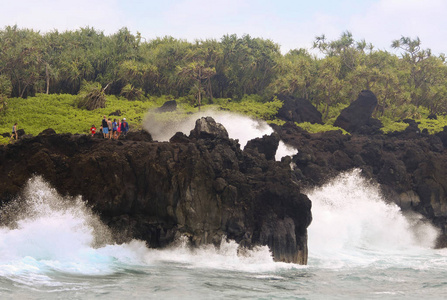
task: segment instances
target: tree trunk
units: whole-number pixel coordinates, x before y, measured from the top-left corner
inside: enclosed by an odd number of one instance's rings
[[[210,98],[210,102],[213,103],[213,98],[212,89],[210,77],[211,78],[210,76],[208,79],[208,86]]]
[[[46,64],[46,93],[48,96],[49,92],[49,86],[50,80],[49,75],[48,64]]]
[[[26,84],[20,93],[20,98],[23,98],[25,92],[28,85],[29,84]],[[20,87],[19,88],[20,90]]]
[[[198,79],[199,77],[198,81],[199,85],[199,89],[198,93],[199,92],[198,96],[199,112],[201,109],[201,69],[199,69],[199,74]]]

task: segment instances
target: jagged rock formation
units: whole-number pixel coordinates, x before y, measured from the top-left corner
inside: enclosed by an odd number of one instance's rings
[[[313,106],[311,102],[305,99],[292,97],[292,96],[281,95],[277,95],[277,98],[283,102],[283,106],[278,110],[276,117],[282,120],[300,123],[305,122],[323,124],[322,120],[322,116],[320,112]]]
[[[342,128],[351,133],[371,134],[380,133],[379,129],[382,127],[382,123],[379,120],[371,118],[372,114],[374,111],[378,103],[376,96],[372,92],[368,90],[364,90],[359,93],[358,98],[342,111],[334,123],[334,127],[335,126]]]
[[[429,219],[440,228],[443,234],[438,242],[438,247],[447,247],[447,150],[447,128],[442,132],[436,135],[429,135],[420,132],[416,123],[411,123],[410,128],[404,132],[387,135],[344,135],[339,131],[334,131],[316,134],[309,134],[292,123],[288,123],[281,127],[276,126],[275,130],[280,136],[283,141],[299,149],[299,153],[293,157],[293,161],[296,165],[295,174],[299,181],[301,186],[311,186],[320,185],[341,172],[355,168],[359,168],[367,178],[375,179],[381,185],[383,192],[387,199],[396,203],[404,210],[413,210],[420,213]]]
[[[278,135],[279,134],[274,133],[270,135],[265,135],[261,138],[256,138],[247,142],[247,144],[244,149],[246,151],[250,150],[254,150],[265,155],[266,159],[270,160],[274,160],[275,159],[276,151],[277,151],[280,139]]]
[[[188,236],[194,245],[213,243],[218,245],[223,236],[235,240],[242,246],[269,245],[275,260],[305,264],[307,260],[307,228],[311,221],[311,201],[300,192],[289,165],[290,161],[278,162],[266,159],[264,154],[254,146],[248,151],[242,151],[236,141],[229,139],[225,129],[210,118],[203,118],[197,121],[196,127],[189,136],[178,133],[169,142],[154,142],[148,133],[129,133],[125,139],[117,141],[94,138],[87,135],[56,134],[50,130],[36,137],[22,139],[13,144],[0,147],[0,203],[8,202],[19,193],[25,182],[34,174],[40,174],[63,195],[82,195],[95,212],[99,213],[103,221],[117,232],[118,243],[134,238],[143,239],[152,247],[164,247],[181,235]]]

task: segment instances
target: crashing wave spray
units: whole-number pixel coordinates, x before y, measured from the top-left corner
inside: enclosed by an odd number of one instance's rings
[[[62,197],[47,183],[37,175],[29,180],[23,192],[23,196],[0,210],[2,225],[0,232],[0,279],[3,277],[18,283],[32,286],[37,283],[46,286],[55,286],[58,274],[105,275],[124,272],[133,268],[143,268],[166,263],[176,263],[189,268],[205,268],[242,271],[247,272],[265,271],[289,268],[288,264],[275,263],[268,247],[260,247],[242,252],[236,242],[223,240],[219,248],[209,245],[196,248],[190,247],[184,239],[164,250],[148,249],[144,241],[134,240],[126,244],[113,244],[111,232],[85,204],[81,198]]]
[[[187,266],[190,268],[213,269],[248,272],[250,273],[265,272],[297,268],[303,268],[303,266],[285,263],[274,262],[272,254],[267,246],[258,246],[251,249],[241,248],[235,241],[222,238],[220,245],[217,247],[211,244],[195,247],[191,247],[190,243],[187,237],[182,237],[168,248],[161,250],[150,250],[146,256],[147,262],[151,264],[165,262],[176,263]]]
[[[6,276],[24,272],[28,274],[44,273],[50,270],[69,273],[92,274],[104,274],[113,273],[115,268],[113,264],[120,257],[134,257],[135,244],[117,245],[111,245],[112,235],[108,228],[91,211],[80,198],[62,197],[40,177],[36,176],[29,180],[23,192],[23,196],[2,209],[1,213],[3,225],[0,229],[0,275]]]
[[[269,135],[273,133],[273,130],[265,121],[255,120],[246,116],[233,113],[211,110],[207,110],[190,115],[187,119],[178,120],[170,119],[169,122],[159,122],[153,113],[149,113],[146,117],[142,127],[149,132],[150,132],[154,140],[167,141],[177,132],[181,132],[188,135],[195,125],[196,120],[202,117],[209,116],[213,117],[216,122],[222,124],[226,129],[230,138],[238,139],[242,150],[249,140],[265,135]],[[287,155],[291,156],[296,154],[297,150],[292,147],[285,145],[281,140],[276,155],[276,160],[281,160],[281,158]]]
[[[308,230],[309,238],[309,253],[316,258],[331,259],[345,257],[366,259],[367,254],[376,253],[408,253],[433,247],[438,234],[437,230],[420,216],[413,215],[412,217],[404,216],[397,205],[385,202],[380,194],[378,186],[371,184],[360,175],[360,170],[356,169],[350,172],[343,173],[324,186],[307,192],[313,204],[312,210],[313,216],[313,221]]]

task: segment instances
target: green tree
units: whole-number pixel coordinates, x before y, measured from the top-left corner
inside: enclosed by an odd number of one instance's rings
[[[153,89],[153,92],[159,95],[168,95],[179,96],[184,94],[187,88],[179,83],[177,66],[184,58],[192,45],[185,40],[181,40],[166,36],[162,38],[157,38],[145,44],[141,47],[142,53],[141,55],[145,62],[149,63],[156,68],[157,74],[152,85]]]
[[[331,41],[327,41],[325,35],[317,36],[314,42],[313,47],[315,49],[317,49],[328,57],[339,57],[341,62],[340,74],[339,75],[341,80],[348,75],[348,73],[354,70],[358,63],[359,54],[363,53],[367,46],[372,50],[372,45],[369,45],[363,40],[356,43],[350,31],[344,31],[338,40]]]
[[[340,58],[336,57],[327,57],[326,59],[322,60],[318,63],[317,72],[318,76],[316,79],[315,89],[316,89],[315,105],[318,107],[321,103],[323,107],[322,111],[323,117],[325,120],[328,116],[330,106],[346,101],[346,100],[341,93],[343,85],[344,85],[343,81],[339,79],[339,77],[341,70],[341,63]]]
[[[278,62],[281,56],[278,45],[269,40],[265,40],[258,38],[253,38],[246,34],[240,38],[235,35],[226,35],[221,39],[223,56],[221,65],[217,70],[221,84],[221,88],[227,92],[221,96],[226,97],[234,97],[240,99],[246,94],[258,94],[262,95],[271,82],[275,79]]]
[[[407,78],[407,82],[412,102],[418,107],[422,105],[428,89],[426,85],[426,78],[428,74],[426,71],[424,61],[431,56],[431,50],[427,49],[425,50],[421,49],[421,42],[419,38],[413,39],[409,37],[401,37],[401,39],[393,41],[391,46],[396,49],[400,49],[404,51],[402,54],[401,67],[408,72]]]
[[[273,94],[285,94],[310,100],[314,96],[315,92],[314,88],[315,86],[315,80],[317,76],[317,66],[316,59],[309,54],[305,49],[299,49],[297,50],[291,50],[279,61],[278,66],[277,76],[270,86]]]
[[[12,96],[19,97],[25,97],[35,92],[40,82],[43,66],[42,38],[39,33],[26,29],[18,29],[17,26],[7,26],[4,31],[0,31],[0,73],[8,77],[12,86]]]
[[[206,49],[200,48],[190,49],[184,59],[188,63],[177,66],[178,75],[187,80],[191,80],[194,82],[193,89],[192,89],[197,98],[199,109],[200,109],[202,97],[202,93],[204,92],[203,85],[203,81],[210,80],[210,78],[216,74],[216,71],[214,67],[210,67],[205,64]]]

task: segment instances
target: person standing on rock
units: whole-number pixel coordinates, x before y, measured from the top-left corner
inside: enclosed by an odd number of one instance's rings
[[[123,118],[123,120],[121,124],[121,132],[122,132],[125,137],[129,129],[129,126],[126,120],[126,118]]]
[[[118,125],[117,128],[117,140],[120,136],[121,132],[121,123],[122,125],[121,119],[119,119],[117,125]]]
[[[92,138],[96,133],[96,129],[95,125],[92,125],[91,129],[90,127],[90,131]]]
[[[102,121],[102,125],[103,137],[106,138],[107,138],[109,132],[108,131],[108,126],[106,117],[105,114]]]
[[[112,123],[110,118],[107,119],[108,133],[109,131],[108,136],[108,138],[111,139],[112,137]]]
[[[15,139],[17,142],[18,138],[17,128],[17,124],[16,122],[12,128],[12,130],[11,139]]]
[[[113,135],[113,139],[117,139],[118,138],[117,134],[118,122],[117,124],[116,119],[114,119],[112,123],[112,129]]]

